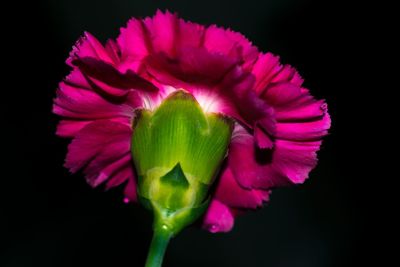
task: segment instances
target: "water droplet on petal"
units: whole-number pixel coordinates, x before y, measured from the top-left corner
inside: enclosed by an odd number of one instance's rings
[[[217,232],[218,228],[217,225],[214,224],[209,227],[210,232],[214,233]]]
[[[125,197],[123,200],[124,203],[127,204],[130,202],[129,198]]]

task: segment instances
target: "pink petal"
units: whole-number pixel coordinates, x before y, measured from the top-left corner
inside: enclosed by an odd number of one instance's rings
[[[219,184],[217,185],[217,189],[215,193],[215,198],[222,202],[230,207],[241,208],[250,208],[254,209],[262,205],[263,201],[268,200],[268,195],[261,191],[252,189],[247,189],[240,186],[234,177],[232,172],[230,168],[226,168],[222,174],[220,178]]]
[[[222,80],[225,75],[236,63],[236,62],[220,55],[215,54],[211,54],[202,48],[184,48],[178,52],[178,55],[172,60],[165,54],[161,53],[153,55],[147,58],[145,63],[147,71],[157,80],[162,83],[176,87],[181,87],[187,90],[200,85],[213,85]]]
[[[111,188],[116,187],[120,185],[129,180],[137,181],[136,180],[134,170],[132,163],[130,162],[122,168],[110,176],[106,182],[105,186],[106,190],[107,190]],[[136,191],[136,182],[134,185],[130,184],[130,186],[134,186],[134,190]]]
[[[277,121],[289,121],[293,122],[296,121],[300,121],[315,120],[321,118],[326,113],[327,107],[324,100],[316,100],[312,98],[303,98],[304,101],[296,101],[296,103],[289,104],[285,107],[275,107],[275,114]]]
[[[127,24],[126,28],[121,28],[121,32],[117,40],[118,45],[121,51],[121,60],[123,61],[136,62],[141,60],[146,57],[151,49],[149,37],[142,21],[132,18]]]
[[[308,90],[289,83],[277,83],[270,87],[263,93],[262,98],[270,105],[274,107],[276,117],[278,121],[291,121],[289,122],[298,121],[303,122],[321,119],[327,111],[327,107],[323,100],[316,100],[310,95]]]
[[[172,14],[168,12],[157,11],[156,16],[142,20],[133,19],[129,21],[127,27],[121,29],[121,33],[117,40],[120,47],[124,70],[129,69],[136,71],[140,70],[141,61],[148,55],[161,52],[170,57],[174,57],[181,49],[188,48],[197,48],[202,47],[213,54],[221,54],[241,63],[246,70],[248,71],[257,58],[258,50],[244,36],[239,33],[214,26],[214,25],[206,29],[204,26],[179,19],[176,14]]]
[[[92,160],[86,168],[85,167],[84,174],[85,172],[87,182],[92,186],[95,187],[105,182],[116,173],[125,167],[132,164],[132,160],[131,155],[129,152],[121,156],[119,152],[118,152],[117,156],[112,157],[108,154],[102,157],[97,155],[96,159]]]
[[[178,48],[189,47],[199,47],[201,46],[204,39],[205,27],[202,25],[195,23],[184,21],[183,19],[179,19],[179,39],[176,43],[176,45],[180,47]]]
[[[243,73],[240,68],[233,68],[224,78],[224,79],[218,86],[219,93],[225,98],[230,105],[222,106],[220,112],[236,119],[245,125],[250,128],[260,127],[265,133],[265,135],[258,131],[256,141],[261,146],[267,146],[270,144],[267,140],[269,134],[271,137],[274,133],[275,122],[273,110],[265,101],[258,97],[252,89],[254,84],[254,80],[253,76],[247,73]]]
[[[303,142],[280,140],[276,140],[272,150],[263,150],[255,147],[253,138],[250,134],[242,132],[233,137],[229,152],[228,161],[228,166],[231,170],[239,184],[243,187],[247,188],[268,189],[274,187],[287,185],[295,183],[302,183],[308,177],[308,173],[315,167],[317,161],[317,157],[316,153],[319,149],[321,141]]]
[[[211,203],[205,215],[203,223],[203,228],[204,228],[213,233],[222,232],[229,232],[233,228],[234,222],[234,217],[230,209],[225,205],[219,201],[214,199]]]
[[[239,61],[242,61],[245,69],[248,69],[256,59],[258,55],[258,51],[244,36],[239,33],[228,30],[213,25],[208,27],[204,38],[204,47],[212,53],[222,54],[229,57]]]
[[[128,134],[125,134],[125,136],[121,136],[121,140],[112,140],[107,143],[103,144],[103,146],[96,154],[87,164],[84,169],[87,182],[94,187],[108,179],[103,175],[107,174],[107,168],[111,168],[113,169],[119,167],[125,163],[129,162],[128,158],[130,150],[130,141],[129,136],[127,139]],[[110,165],[114,165],[121,160],[120,165],[110,167]]]
[[[164,13],[158,10],[156,14],[153,18],[148,18],[144,19],[144,24],[146,28],[152,43],[153,52],[163,52],[168,55],[172,55],[175,53],[175,49],[177,45],[177,41],[179,32],[179,24],[177,15],[169,12]]]
[[[293,141],[277,140],[275,144],[276,148],[274,152],[271,167],[276,171],[286,176],[291,182],[296,184],[304,182],[308,177],[309,172],[316,166],[317,162],[317,156],[316,152],[320,149],[321,141],[305,142],[297,142]]]
[[[75,137],[77,133],[87,125],[97,120],[98,119],[90,120],[86,120],[73,119],[69,120],[61,120],[59,124],[57,126],[57,130],[56,134],[62,137]],[[131,127],[132,123],[132,118],[128,117],[117,117],[108,119],[110,121],[115,122],[126,125],[126,126]]]
[[[269,104],[275,108],[278,108],[282,106],[285,108],[287,105],[297,101],[302,98],[304,94],[301,87],[291,84],[287,82],[283,82],[274,84],[264,91],[261,97],[266,100]],[[310,96],[305,96],[308,97]]]
[[[204,43],[205,48],[212,53],[216,53],[237,58],[237,43],[232,40],[228,35],[227,31],[222,28],[215,26],[217,25],[213,25],[208,27],[206,31]]]
[[[88,80],[82,73],[78,68],[74,68],[67,77],[66,77],[64,82],[72,86],[77,87],[82,89],[93,90],[93,89]]]
[[[252,72],[256,79],[255,86],[254,88],[257,94],[261,94],[264,89],[269,85],[274,77],[282,68],[279,62],[279,57],[275,56],[270,53],[260,55],[257,61],[254,65]]]
[[[128,93],[128,89],[135,89],[143,91],[154,92],[159,90],[152,84],[131,71],[129,69],[126,73],[122,73],[116,69],[111,65],[93,58],[86,57],[84,58],[80,58],[73,61],[73,64],[79,68],[87,77],[89,77],[92,83],[97,86],[97,88],[112,96],[124,96]]]
[[[281,65],[279,61],[279,57],[275,56],[270,53],[260,55],[257,61],[254,65],[252,70],[252,74],[256,77],[256,81],[255,90],[259,95],[264,93],[269,87],[277,83],[285,83],[293,85],[298,87],[302,85],[303,80],[296,70],[292,67],[288,65]]]
[[[110,39],[106,42],[105,49],[106,50],[109,56],[117,66],[120,62],[120,55],[121,53],[117,43],[114,40]]]
[[[106,120],[99,120],[88,125],[82,129],[68,147],[68,152],[65,165],[71,172],[75,172],[84,167],[86,173],[101,172],[104,166],[120,159],[130,151],[130,141],[132,133],[132,129],[130,127],[123,124]]]
[[[105,187],[106,190],[119,186],[125,183],[124,188],[124,202],[127,203],[132,202],[136,202],[137,200],[136,189],[137,191],[137,184],[133,166],[131,159],[126,164],[119,168],[118,168],[109,175],[107,175],[107,179],[104,181],[106,182]],[[103,176],[99,178],[104,178]]]
[[[87,125],[91,123],[93,121],[88,121],[70,120],[61,120],[58,125],[57,128],[56,134],[59,136],[64,137],[73,137],[83,128]]]
[[[136,202],[137,200],[137,196],[136,181],[133,175],[130,175],[127,183],[125,186],[124,191],[125,199],[128,200],[130,201],[128,202]]]
[[[331,124],[331,120],[329,114],[325,113],[322,118],[316,119],[312,121],[308,121],[300,122],[302,121],[294,122],[281,122],[277,123],[276,128],[276,133],[275,137],[280,139],[298,141],[307,141],[320,140],[323,136],[327,135],[329,129]]]
[[[294,85],[301,86],[303,82],[303,80],[302,78],[294,68],[289,65],[284,65],[280,70],[278,73],[277,72],[273,78],[272,77],[271,83],[289,82],[290,83]]]
[[[274,108],[275,114],[277,121],[275,132],[275,137],[279,139],[298,141],[308,141],[319,140],[327,134],[331,121],[327,110],[327,106],[323,100],[316,100],[310,95],[308,90],[289,83],[278,83],[267,88],[262,95],[266,102]]]
[[[228,36],[234,41],[237,42],[243,62],[242,65],[243,69],[247,71],[253,66],[259,55],[259,51],[258,50],[248,39],[238,32],[232,31],[228,29],[227,32]]]
[[[258,147],[263,149],[272,148],[274,144],[274,142],[271,136],[265,131],[261,128],[257,126],[254,129],[254,137]]]
[[[141,105],[141,100],[138,96],[136,102],[130,102],[129,105],[124,103],[120,104],[113,103],[95,92],[71,86],[63,82],[61,82],[57,91],[57,96],[54,102],[53,112],[64,117],[80,119],[101,119],[119,117],[131,118],[133,115],[134,108]],[[136,94],[133,91],[132,94]]]
[[[272,135],[273,137],[275,133],[275,126],[276,122],[275,118],[274,111],[267,103],[256,95],[254,91],[247,89],[254,83],[249,79],[248,81],[244,80],[232,88],[232,94],[229,100],[234,103],[238,114],[229,110],[222,109],[224,113],[233,117],[248,127],[253,129],[256,143],[261,148],[271,148],[273,145]]]
[[[70,53],[70,57],[66,60],[68,65],[72,66],[72,61],[77,58],[84,57],[92,57],[106,62],[112,64],[114,63],[106,50],[100,42],[93,36],[89,32],[85,32],[83,37],[79,39],[73,49]]]
[[[136,91],[130,91],[122,103],[112,102],[109,101],[93,91],[71,86],[63,82],[62,82],[57,92],[57,98],[54,100],[53,113],[66,117],[67,119],[61,120],[57,128],[56,134],[63,137],[74,137],[82,128],[96,120],[107,119],[127,125],[130,127],[132,118],[134,114],[134,110],[143,104],[142,98]]]

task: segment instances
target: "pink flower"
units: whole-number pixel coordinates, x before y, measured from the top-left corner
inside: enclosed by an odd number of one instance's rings
[[[280,64],[278,57],[268,53],[262,53],[241,34],[212,25],[208,27],[182,20],[177,15],[158,11],[153,18],[131,19],[116,40],[108,40],[104,46],[88,32],[79,40],[66,61],[73,71],[60,83],[54,103],[54,113],[63,117],[56,130],[59,136],[73,138],[68,150],[65,166],[73,173],[82,169],[89,184],[94,187],[102,185],[107,189],[121,185],[125,188],[125,202],[136,202],[136,179],[130,151],[135,110],[141,108],[154,109],[172,92],[182,88],[193,95],[205,112],[221,113],[235,119],[235,125],[226,162],[217,181],[217,187],[203,221],[204,227],[212,232],[226,232],[232,228],[235,216],[245,210],[258,208],[269,199],[270,190],[280,186],[303,183],[317,163],[316,153],[320,147],[322,138],[330,127],[330,119],[325,101],[314,99],[306,88],[302,87],[303,80],[293,67]]]

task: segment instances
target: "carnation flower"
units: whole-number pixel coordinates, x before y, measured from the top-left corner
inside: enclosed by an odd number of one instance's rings
[[[88,183],[94,187],[102,185],[107,189],[123,185],[125,203],[141,201],[144,205],[180,208],[189,205],[193,210],[191,219],[180,226],[185,226],[202,215],[203,227],[212,232],[226,232],[232,229],[235,217],[243,211],[260,207],[269,199],[271,189],[281,186],[303,183],[317,163],[317,153],[330,125],[330,119],[325,102],[314,98],[302,85],[304,81],[293,67],[280,64],[278,56],[261,52],[239,33],[212,25],[207,27],[180,19],[176,14],[158,11],[153,18],[131,19],[116,40],[109,39],[104,46],[88,32],[77,42],[66,62],[72,69],[70,74],[60,83],[54,103],[54,113],[62,117],[57,129],[57,135],[73,139],[68,149],[65,165],[73,174],[82,169]],[[214,192],[210,193],[208,189],[212,183],[216,183]],[[203,143],[193,149],[193,143]],[[175,121],[174,115],[182,119]]]

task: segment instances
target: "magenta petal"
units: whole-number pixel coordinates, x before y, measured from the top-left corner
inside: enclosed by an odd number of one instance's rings
[[[184,21],[183,19],[179,19],[179,32],[180,30],[179,39],[176,44],[181,48],[186,47],[199,47],[201,46],[204,39],[205,27],[202,25],[195,23]]]
[[[100,163],[104,168],[99,172],[98,170],[102,167],[99,168],[99,161],[97,158],[97,165],[93,164],[94,160],[87,166],[85,170],[86,178],[89,184],[95,187],[103,183],[120,170],[132,163],[132,159],[129,152],[124,155],[118,159],[115,159],[118,157],[110,157],[110,155],[107,155],[107,160]]]
[[[247,189],[240,186],[234,177],[232,172],[230,168],[226,168],[222,174],[215,194],[216,199],[217,199],[230,207],[241,208],[250,208],[254,209],[262,205],[263,201],[267,199],[268,195],[258,190],[251,189]]]
[[[64,137],[73,137],[83,128],[87,125],[91,123],[92,123],[92,121],[88,121],[70,120],[61,120],[58,125],[57,128],[56,134],[59,136]]]
[[[117,43],[112,39],[109,39],[106,43],[105,48],[109,56],[117,66],[120,62],[120,48],[119,48]]]
[[[151,48],[149,45],[150,40],[147,34],[142,21],[132,18],[127,24],[126,28],[121,28],[121,32],[117,40],[118,45],[121,51],[121,60],[128,61],[137,61],[141,60],[148,55]]]
[[[276,185],[285,185],[289,183],[288,179],[283,175],[275,171],[271,166],[272,154],[272,150],[261,150],[256,147],[252,136],[246,132],[247,131],[243,129],[236,132],[229,149],[228,164],[232,171],[236,179],[241,186],[249,189],[258,188],[262,188],[267,189]]]
[[[243,72],[238,68],[233,68],[224,78],[224,79],[219,86],[220,94],[228,99],[227,103],[232,103],[231,105],[223,106],[221,108],[221,112],[235,118],[243,124],[250,128],[260,127],[266,133],[261,136],[262,132],[257,132],[256,142],[262,147],[270,145],[267,139],[274,134],[275,122],[274,113],[273,109],[252,90],[254,83],[254,79],[252,75]]]
[[[310,95],[308,90],[289,83],[278,83],[268,88],[262,96],[268,104],[274,107],[275,115],[277,120],[275,137],[279,139],[289,140],[306,141],[320,140],[324,136],[326,135],[331,123],[329,115],[327,112],[327,107],[323,100],[316,100]]]
[[[287,106],[297,102],[297,101],[302,100],[304,96],[310,98],[312,97],[302,91],[302,88],[287,82],[283,82],[274,84],[264,91],[261,97],[267,101],[271,105],[275,108],[279,108],[281,107],[286,108]]]
[[[331,122],[328,112],[322,118],[316,119],[312,121],[298,122],[285,122],[277,123],[276,130],[276,138],[287,140],[302,141],[308,141],[319,140],[328,133],[328,128],[329,130]]]
[[[66,77],[64,82],[69,85],[75,87],[81,88],[82,89],[93,90],[88,80],[82,73],[78,68],[74,68],[67,77]]]
[[[133,202],[137,202],[136,187],[136,179],[131,159],[127,161],[128,155],[127,155],[118,162],[115,163],[113,167],[107,168],[112,171],[103,176],[100,173],[99,179],[102,179],[101,183],[105,181],[105,189],[108,190],[115,187],[119,186],[125,183],[124,188],[124,202],[126,203]],[[126,163],[119,166],[122,161],[126,161]],[[102,170],[105,171],[107,170]]]
[[[65,117],[81,119],[100,119],[118,117],[131,117],[134,109],[136,105],[140,105],[140,103],[134,103],[130,102],[133,106],[125,104],[120,105],[112,103],[98,94],[96,92],[71,86],[63,82],[61,82],[58,89],[56,98],[54,101],[54,106],[53,111],[54,113]],[[139,97],[137,100],[141,102]]]
[[[303,183],[308,176],[309,172],[316,166],[317,162],[317,156],[316,152],[320,149],[321,141],[307,142],[297,142],[291,141],[277,140],[275,145],[276,149],[273,156],[271,167],[276,171],[286,176],[291,182],[296,184]]]
[[[71,66],[72,66],[72,61],[79,57],[92,57],[112,64],[114,62],[113,61],[108,54],[108,53],[101,43],[93,36],[89,33],[85,32],[83,37],[80,38],[77,42],[73,49],[70,53],[70,57],[67,60],[67,64]]]
[[[259,95],[264,93],[270,86],[273,86],[278,83],[284,83],[291,84],[298,87],[302,85],[303,80],[296,70],[292,67],[288,65],[281,65],[279,61],[279,57],[275,56],[271,53],[267,53],[259,56],[259,57],[253,68],[252,73],[256,78],[255,90]]]
[[[214,85],[221,80],[228,71],[234,66],[235,62],[218,54],[211,54],[201,48],[183,48],[179,53],[176,59],[172,60],[165,54],[160,53],[151,56],[146,59],[146,68],[155,79],[165,84],[177,87],[182,87],[188,90],[197,85]]]
[[[227,31],[224,29],[213,25],[208,27],[206,31],[204,43],[205,48],[212,53],[216,53],[223,54],[227,56],[232,56],[233,58],[237,58],[238,48],[237,43],[232,40],[228,35]]]
[[[271,83],[289,82],[290,83],[297,86],[301,86],[303,82],[303,80],[302,78],[294,68],[289,65],[285,65],[279,70],[278,74],[277,72],[273,78],[272,77]]]
[[[238,103],[239,108],[241,116],[244,120],[246,122],[252,126],[254,130],[254,135],[256,143],[260,148],[271,148],[273,145],[272,137],[275,133],[276,122],[275,118],[274,111],[266,102],[260,99],[252,92],[245,95]]]
[[[214,199],[211,203],[204,217],[203,228],[204,228],[213,233],[222,232],[229,232],[233,228],[234,222],[234,217],[230,209],[225,205],[219,201]]]
[[[263,149],[269,149],[273,147],[274,143],[274,142],[271,136],[265,131],[261,128],[257,126],[255,127],[254,128],[254,137],[256,142],[258,146],[259,147]]]
[[[129,162],[129,163],[111,175],[108,179],[105,184],[105,187],[107,190],[111,188],[116,187],[120,185],[129,180],[136,181],[134,170],[132,163],[133,162]],[[133,185],[135,189],[136,191],[136,184]],[[132,184],[129,185],[132,187]],[[124,185],[127,186],[128,184]]]
[[[105,165],[107,165],[121,158],[130,151],[130,139],[132,134],[132,130],[130,127],[123,124],[106,120],[99,120],[88,125],[82,129],[68,147],[68,152],[65,165],[71,172],[75,172],[84,167],[86,173],[101,172]]]
[[[293,122],[297,121],[302,122],[319,119],[327,112],[327,108],[323,100],[316,100],[310,95],[308,90],[289,83],[277,83],[266,90],[262,96],[270,105],[274,107],[276,117],[278,121],[288,121]]]
[[[134,109],[142,105],[142,100],[136,91],[130,91],[122,103],[114,102],[116,101],[111,102],[94,91],[73,86],[63,82],[61,82],[57,93],[57,97],[54,101],[53,111],[54,113],[65,117],[66,119],[61,121],[57,128],[57,134],[64,137],[74,137],[82,128],[96,120],[108,119],[112,121],[121,123],[130,126],[134,111]]]
[[[124,200],[126,203],[127,199],[129,202],[136,202],[137,200],[137,195],[136,180],[135,180],[133,175],[132,175],[128,177],[128,181],[125,186],[124,191],[125,198]]]
[[[270,53],[265,53],[267,54],[261,54],[258,59],[253,68],[252,73],[255,76],[256,80],[255,86],[255,90],[257,94],[261,94],[264,89],[269,85],[274,77],[279,71],[281,68],[281,66],[279,62],[279,57],[275,56],[274,55]]]
[[[84,58],[80,58],[73,61],[73,64],[78,67],[84,74],[88,76],[93,83],[100,89],[109,94],[115,96],[122,96],[127,94],[129,89],[135,89],[143,91],[154,92],[158,91],[158,88],[151,83],[142,78],[136,74],[129,70],[125,73],[121,73],[111,65],[93,58],[86,57]]]
[[[178,18],[176,14],[172,14],[168,11],[164,13],[158,10],[156,14],[153,18],[148,18],[144,19],[144,24],[147,30],[151,40],[152,44],[153,52],[163,52],[169,55],[171,55],[175,53],[179,31],[179,27]]]
[[[257,59],[259,55],[259,52],[257,48],[245,37],[241,34],[237,32],[229,30],[227,30],[227,32],[230,38],[238,44],[240,53],[242,58],[242,66],[244,70],[248,71],[253,65]]]
[[[324,100],[317,100],[313,99],[303,99],[306,101],[298,101],[286,107],[275,107],[275,115],[277,120],[283,122],[291,122],[313,120],[320,119],[325,114],[327,109],[327,105],[325,104]]]
[[[239,33],[228,30],[213,25],[206,29],[206,33],[204,39],[204,45],[206,49],[212,53],[222,54],[240,61],[243,61],[244,69],[249,68],[253,62],[257,59],[258,53],[257,48],[252,45],[244,36]]]
[[[228,165],[231,169],[236,179],[241,186],[248,188],[268,189],[274,187],[292,184],[302,183],[307,178],[309,173],[315,166],[317,162],[317,157],[316,153],[319,149],[321,141],[299,142],[294,141],[276,140],[272,150],[261,150],[254,146],[254,141],[252,136],[242,132],[235,137],[232,141],[228,158]]]
[[[96,155],[88,162],[84,169],[84,174],[85,172],[87,182],[92,186],[96,186],[108,179],[104,176],[109,172],[120,167],[129,162],[130,142],[129,136],[131,133],[123,135],[116,136],[122,138],[119,140],[112,140],[111,142],[103,144],[103,147],[97,151]],[[77,137],[82,136],[79,132]]]

